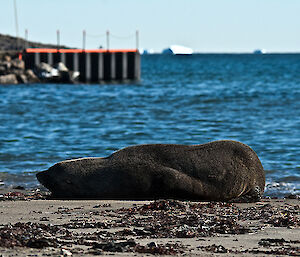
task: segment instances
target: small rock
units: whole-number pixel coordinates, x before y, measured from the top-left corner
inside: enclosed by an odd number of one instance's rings
[[[6,62],[10,62],[11,60],[11,56],[7,55],[6,56],[5,54],[4,59]]]
[[[40,221],[49,221],[49,218],[47,217],[44,217],[40,218]]]
[[[28,82],[27,78],[25,74],[21,74],[17,76],[18,82],[23,84],[27,84]]]
[[[150,248],[154,248],[153,247],[155,248],[158,247],[157,243],[155,242],[151,242],[146,245]]]
[[[11,62],[12,68],[21,69],[19,70],[24,70],[25,68],[25,62],[22,60],[17,59],[13,59]]]
[[[291,194],[284,197],[287,199],[299,199],[300,197],[300,196],[295,194]]]
[[[36,83],[40,82],[38,78],[31,69],[29,69],[25,71],[25,75],[27,76],[27,81],[30,83]]]
[[[65,249],[61,249],[61,254],[64,256],[72,256],[72,252],[68,251],[70,250]]]
[[[16,68],[12,69],[7,72],[8,74],[12,74],[16,75],[17,79],[20,79],[17,77],[21,77],[19,76],[24,75],[24,71],[19,69],[14,69]]]
[[[72,80],[75,81],[79,79],[80,73],[79,71],[70,71],[70,75]]]
[[[10,70],[11,66],[12,66],[11,63],[12,62],[3,61],[5,62],[1,62],[0,64],[2,68],[3,67],[6,71]]]
[[[42,62],[40,64],[36,65],[36,67],[37,71],[41,71],[39,72],[43,71],[46,72],[51,73],[51,72],[53,69],[54,68],[50,65],[46,63]]]
[[[13,189],[24,190],[26,189],[22,186],[16,186],[14,187],[13,188]],[[1,184],[1,180],[0,182]]]
[[[17,78],[15,74],[7,74],[9,75],[4,75],[0,76],[0,84],[17,84],[18,82]]]
[[[54,64],[54,68],[55,68],[60,72],[68,72],[69,70],[65,65],[64,63],[61,62],[57,63],[55,66]]]
[[[221,245],[216,245],[215,244],[208,246],[204,247],[205,250],[208,251],[216,253],[227,253],[228,251],[225,247]]]
[[[27,247],[41,249],[46,247],[55,246],[51,240],[44,238],[37,239],[33,238],[31,238],[26,244]]]
[[[56,83],[59,78],[60,74],[58,70],[54,68],[50,65],[46,63],[42,62],[40,64],[36,65],[35,70],[35,72],[40,79],[46,81],[51,82],[55,81]]]
[[[0,62],[0,75],[5,75],[8,73],[6,71],[6,67],[2,65],[1,64]]]
[[[93,249],[89,251],[89,254],[96,255],[103,255],[103,251],[100,249]]]

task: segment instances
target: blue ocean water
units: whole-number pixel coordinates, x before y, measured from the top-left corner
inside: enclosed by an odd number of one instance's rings
[[[36,186],[38,183],[34,176],[37,171],[44,170],[56,162],[67,159],[89,156],[106,156],[118,149],[135,144],[158,143],[199,144],[221,139],[231,139],[243,142],[251,146],[259,156],[266,171],[267,185],[265,194],[281,196],[288,193],[300,193],[300,55],[294,54],[261,55],[225,54],[207,55],[201,54],[189,56],[174,56],[152,55],[142,57],[142,82],[132,84],[84,85],[47,84],[25,85],[0,85],[0,179],[4,185],[22,185],[26,187]]]

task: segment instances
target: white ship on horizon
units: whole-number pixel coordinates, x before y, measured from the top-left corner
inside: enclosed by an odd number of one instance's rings
[[[193,49],[183,46],[177,45],[171,45],[170,47],[163,50],[162,53],[162,54],[166,54],[181,55],[188,55],[193,54]]]

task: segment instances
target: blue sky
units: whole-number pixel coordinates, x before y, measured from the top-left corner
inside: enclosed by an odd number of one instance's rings
[[[61,29],[61,43],[69,46],[82,47],[82,29],[87,30],[87,48],[96,48],[101,45],[106,46],[105,36],[99,37],[92,37],[96,35],[104,35],[108,28],[112,35],[110,42],[111,48],[135,48],[135,42],[134,33],[138,29],[140,33],[140,47],[159,51],[173,44],[178,44],[190,47],[199,52],[250,52],[260,47],[270,52],[300,52],[300,0],[295,0],[83,0],[17,0],[19,28],[20,35],[24,37],[24,31],[28,28],[30,40],[51,43],[56,43],[56,30]],[[1,5],[0,26],[0,33],[14,35],[16,34],[14,18],[13,0],[0,0]]]

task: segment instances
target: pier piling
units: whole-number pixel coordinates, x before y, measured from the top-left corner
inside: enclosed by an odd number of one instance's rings
[[[59,62],[63,62],[70,71],[80,71],[79,81],[85,83],[92,83],[111,82],[118,81],[122,82],[131,80],[132,81],[136,81],[140,80],[141,73],[140,69],[140,55],[138,51],[134,49],[124,50],[110,50],[98,49],[94,50],[74,49],[45,49],[34,48],[30,49],[26,49],[23,54],[22,57],[25,62],[26,69],[34,69],[34,67],[42,62],[53,65]]]

